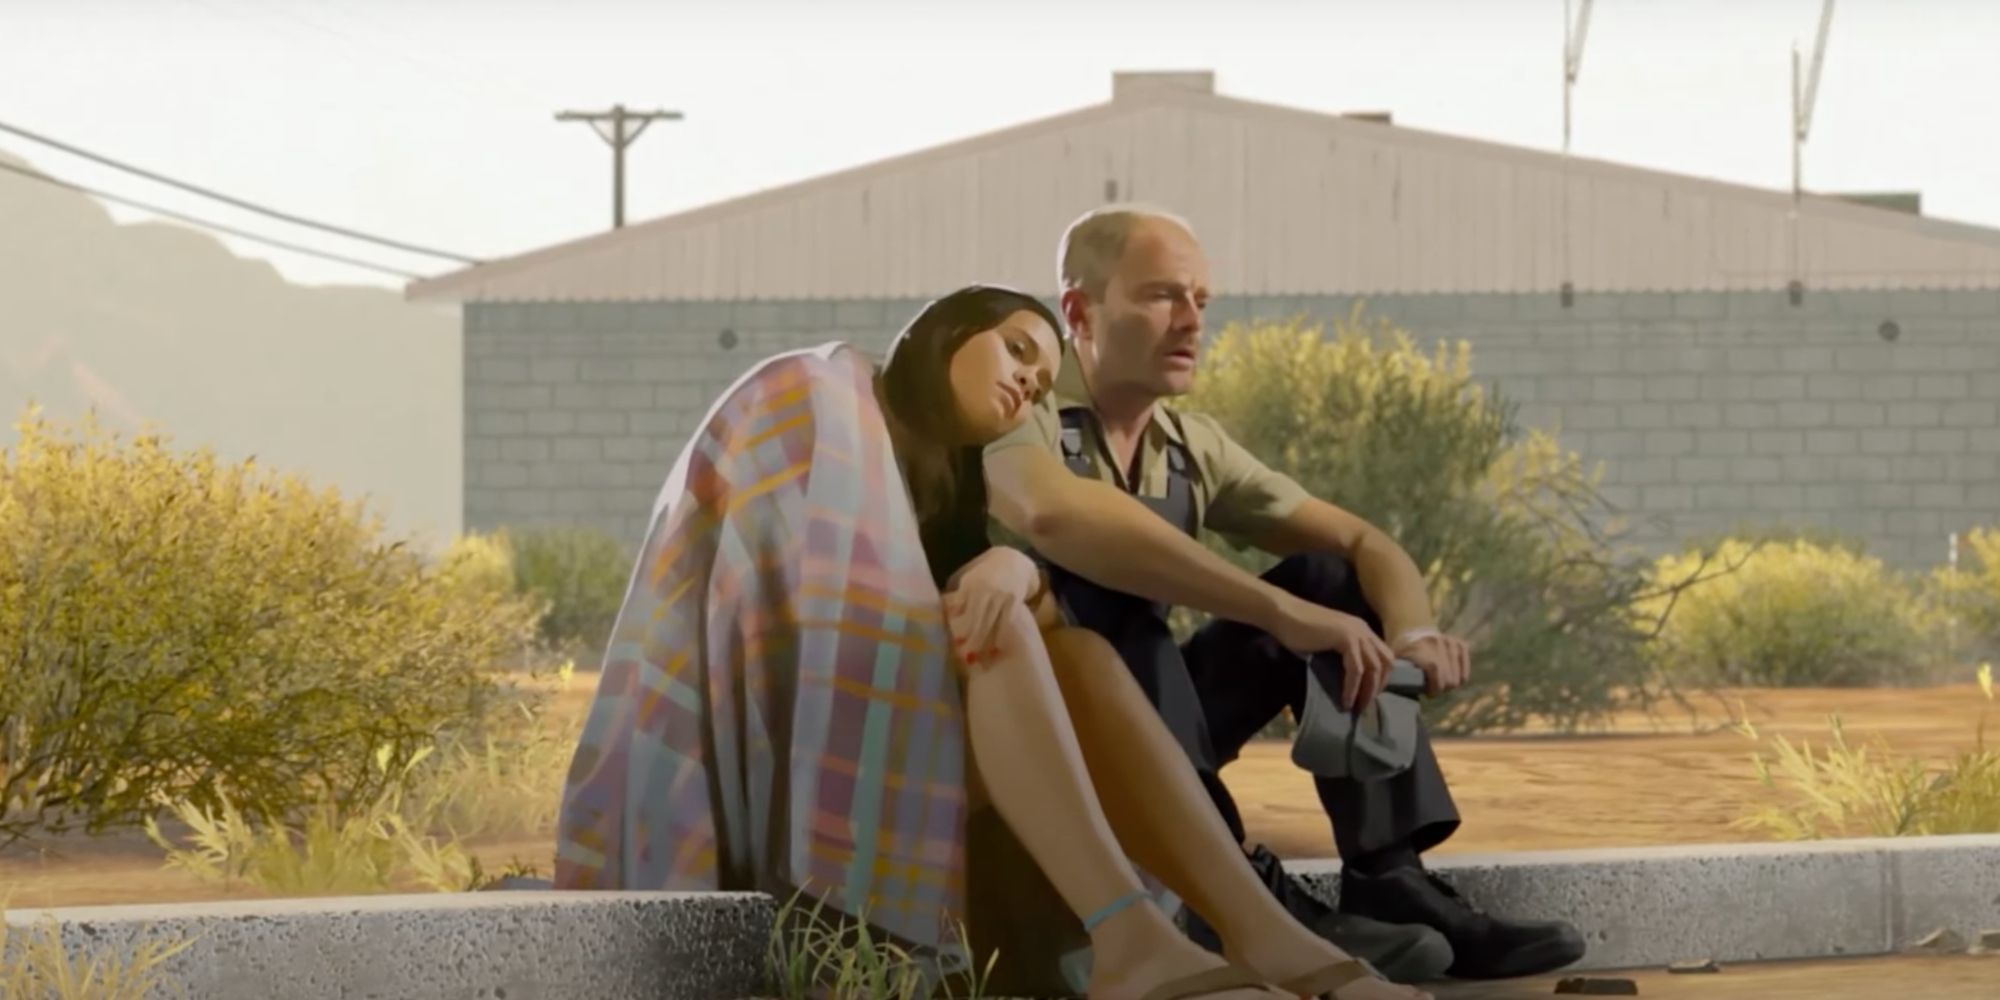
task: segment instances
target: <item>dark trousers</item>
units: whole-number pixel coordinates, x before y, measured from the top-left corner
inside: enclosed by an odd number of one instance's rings
[[[1304,706],[1306,662],[1261,630],[1238,622],[1212,621],[1185,644],[1175,643],[1167,624],[1146,601],[1105,588],[1061,569],[1053,569],[1051,585],[1070,622],[1097,632],[1115,647],[1190,759],[1215,804],[1240,844],[1246,835],[1238,807],[1218,775],[1223,765],[1235,760],[1244,744],[1288,706],[1298,718]],[[1392,778],[1371,782],[1314,777],[1316,791],[1330,820],[1340,857],[1349,860],[1384,849],[1406,847],[1420,853],[1447,839],[1461,822],[1425,731],[1421,729],[1413,766]],[[1312,553],[1287,558],[1264,575],[1263,580],[1303,599],[1361,617],[1380,634],[1381,623],[1366,601],[1350,561],[1332,553]],[[1312,660],[1329,692],[1339,692],[1339,656],[1323,653]]]

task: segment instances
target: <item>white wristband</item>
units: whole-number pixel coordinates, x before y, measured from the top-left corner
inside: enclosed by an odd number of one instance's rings
[[[1397,637],[1391,644],[1391,648],[1398,650],[1423,639],[1439,637],[1442,633],[1438,629],[1431,627],[1419,627],[1406,630]]]

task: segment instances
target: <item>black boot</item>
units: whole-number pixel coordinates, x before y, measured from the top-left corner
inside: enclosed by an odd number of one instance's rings
[[[1340,903],[1343,912],[1390,922],[1423,924],[1442,933],[1451,946],[1455,958],[1448,971],[1451,976],[1464,979],[1500,979],[1534,975],[1565,967],[1583,958],[1587,946],[1576,928],[1564,921],[1504,921],[1484,913],[1467,902],[1448,881],[1419,867],[1410,866],[1370,875],[1343,870]]]
[[[1344,952],[1367,961],[1390,981],[1407,984],[1430,982],[1443,977],[1454,958],[1445,937],[1430,927],[1387,923],[1334,910],[1283,869],[1281,860],[1260,844],[1248,857],[1260,879],[1294,919]],[[1197,943],[1219,955],[1224,950],[1218,933],[1189,907],[1185,910],[1186,934]]]

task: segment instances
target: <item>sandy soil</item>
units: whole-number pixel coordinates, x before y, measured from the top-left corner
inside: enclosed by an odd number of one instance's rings
[[[1721,972],[1706,974],[1671,974],[1659,969],[1558,974],[1489,984],[1455,983],[1426,988],[1439,1000],[1523,1000],[1553,995],[1557,983],[1572,976],[1631,979],[1642,996],[1675,1000],[1861,1000],[1865,998],[1910,997],[1925,1000],[1990,1000],[2000,993],[2000,955],[1966,955],[1958,956],[1905,956],[1823,961],[1775,962],[1724,966]]]
[[[1767,798],[1749,764],[1757,744],[1727,726],[1738,695],[1760,733],[1825,744],[1829,713],[1842,715],[1852,741],[1881,736],[1894,751],[1943,757],[1971,748],[1982,711],[1990,709],[2000,740],[2000,711],[1971,684],[1917,690],[1751,691],[1701,706],[1702,716],[1623,717],[1606,732],[1584,736],[1530,735],[1441,740],[1437,749],[1466,823],[1438,854],[1745,841],[1762,835],[1731,828],[1730,822]],[[33,850],[13,849],[0,856],[0,893],[16,908],[245,898],[258,893],[204,885],[185,873],[162,869],[162,854],[140,834],[90,840],[70,837]],[[1332,857],[1332,837],[1307,777],[1290,765],[1284,742],[1255,744],[1223,774],[1243,808],[1252,838],[1291,858]],[[551,843],[546,839],[475,845],[489,870],[500,870],[517,858],[548,872]],[[579,675],[561,702],[563,711],[581,713],[594,687],[594,677]]]
[[[1829,715],[1841,716],[1850,746],[1880,739],[1893,751],[1941,760],[1974,748],[1982,711],[1991,718],[1992,746],[2000,746],[2000,703],[1989,702],[1973,683],[1915,690],[1768,690],[1731,692],[1722,700],[1696,702],[1697,717],[1675,706],[1649,718],[1635,713],[1616,718],[1604,732],[1569,737],[1542,734],[1438,740],[1435,748],[1464,820],[1458,834],[1437,849],[1438,854],[1728,842],[1767,839],[1761,834],[1730,828],[1733,819],[1775,801],[1757,779],[1751,760],[1760,745],[1731,726],[1731,715],[1741,710],[1770,750],[1775,735],[1822,750],[1830,742]],[[1254,744],[1222,774],[1241,806],[1249,833],[1284,858],[1333,857],[1332,833],[1308,778],[1290,765],[1284,742]]]

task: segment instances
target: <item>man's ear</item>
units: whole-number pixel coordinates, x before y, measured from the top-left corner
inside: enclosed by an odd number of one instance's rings
[[[1090,325],[1089,309],[1093,303],[1088,293],[1081,289],[1072,287],[1064,289],[1059,300],[1061,316],[1069,332],[1070,340],[1089,339]]]

